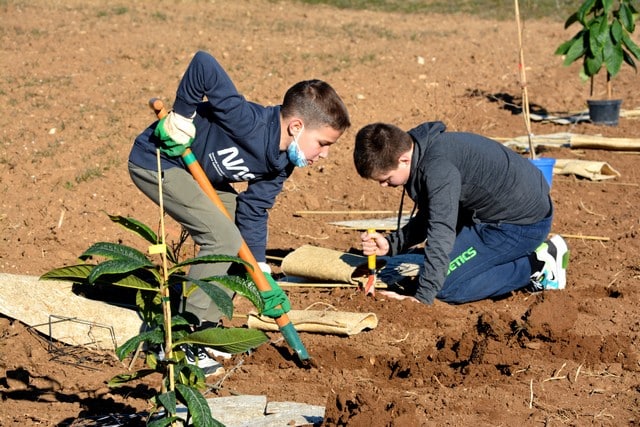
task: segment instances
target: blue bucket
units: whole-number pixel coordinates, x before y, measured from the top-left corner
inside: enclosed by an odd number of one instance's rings
[[[543,174],[550,188],[551,188],[552,184],[553,168],[555,164],[556,160],[555,158],[538,158],[534,159],[529,159]]]

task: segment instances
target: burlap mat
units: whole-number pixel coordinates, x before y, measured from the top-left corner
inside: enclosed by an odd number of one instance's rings
[[[281,268],[284,274],[288,276],[295,276],[315,280],[355,284],[361,283],[363,277],[365,279],[368,274],[367,257],[309,245],[305,245],[286,255],[281,264]],[[387,262],[377,258],[377,270],[382,269]]]
[[[363,313],[321,310],[292,310],[288,312],[288,316],[297,331],[304,332],[330,334],[345,336],[357,334],[366,329],[373,329],[377,327],[378,321],[377,316],[373,313]],[[253,312],[248,315],[247,324],[249,328],[253,328],[268,331],[278,331],[279,329],[273,318],[272,319]]]
[[[612,179],[620,176],[620,173],[609,165],[608,163],[600,161],[594,161],[571,159],[556,159],[553,170],[553,174],[576,175],[592,180],[601,180]]]

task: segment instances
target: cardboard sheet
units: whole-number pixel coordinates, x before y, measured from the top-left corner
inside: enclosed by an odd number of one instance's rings
[[[130,338],[138,334],[143,324],[136,311],[81,297],[72,292],[73,283],[65,281],[39,280],[37,276],[16,275],[0,273],[0,312],[4,315],[19,321],[54,339],[70,345],[83,346],[102,350],[109,349],[113,350]]]

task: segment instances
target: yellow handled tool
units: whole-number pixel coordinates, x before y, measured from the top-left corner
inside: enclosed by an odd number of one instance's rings
[[[369,275],[364,290],[366,295],[370,295],[375,296],[376,271],[376,256],[377,255],[373,254],[368,256],[368,263]],[[376,229],[368,229],[367,232],[370,236],[376,233]]]

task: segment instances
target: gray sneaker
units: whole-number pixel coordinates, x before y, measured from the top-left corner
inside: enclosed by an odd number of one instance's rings
[[[186,360],[189,364],[197,366],[202,369],[206,377],[207,376],[218,375],[224,372],[224,369],[221,363],[210,357],[202,346],[192,345],[182,345],[181,348],[184,351]]]
[[[531,284],[534,291],[565,289],[566,284],[566,270],[568,265],[570,252],[564,239],[559,235],[555,235],[550,239],[542,243],[535,251],[537,259],[544,263],[542,270],[534,273],[531,277]]]

